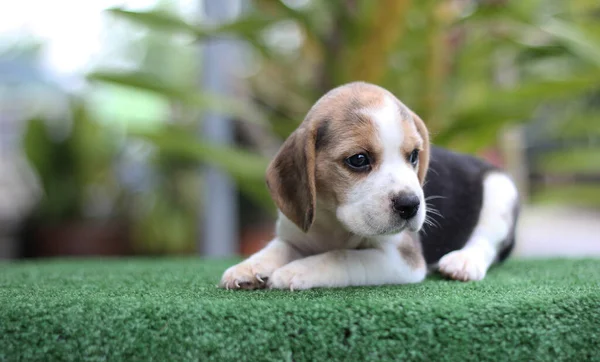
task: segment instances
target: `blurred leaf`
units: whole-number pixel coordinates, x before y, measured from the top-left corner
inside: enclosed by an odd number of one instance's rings
[[[172,100],[180,101],[182,103],[202,109],[216,112],[234,117],[242,121],[252,122],[263,126],[267,125],[267,116],[257,107],[250,103],[229,97],[225,97],[205,92],[200,92],[195,89],[185,89],[181,87],[171,86],[162,82],[154,76],[150,74],[139,72],[97,71],[88,75],[88,79],[95,81],[99,81],[113,83],[137,88],[156,93]]]
[[[600,82],[600,70],[593,73],[589,72],[581,76],[574,76],[568,79],[550,80],[539,80],[524,82],[516,88],[514,88],[491,92],[489,96],[491,102],[509,106],[516,103],[535,102],[531,104],[537,104],[542,101],[546,101],[556,99],[581,95],[592,90],[597,89]]]
[[[280,20],[277,18],[268,18],[261,14],[251,13],[251,14],[242,16],[234,21],[217,26],[214,31],[219,34],[226,33],[243,37],[252,34],[260,33],[261,32]]]
[[[466,118],[471,118],[468,122],[481,123],[488,122],[485,116],[488,115],[492,118],[499,121],[503,118],[522,117],[528,117],[530,112],[544,100],[544,101],[574,96],[583,94],[597,88],[600,81],[600,71],[593,74],[588,73],[586,77],[574,77],[570,79],[546,81],[531,81],[514,88],[492,91],[480,102],[467,108],[457,109],[455,115],[457,119]],[[454,126],[461,124],[458,120]]]
[[[278,19],[267,18],[261,15],[253,14],[241,17],[231,22],[215,26],[202,26],[190,24],[179,17],[164,11],[151,11],[143,12],[123,10],[122,8],[113,8],[106,11],[114,15],[148,27],[155,30],[159,30],[175,32],[183,32],[191,34],[200,39],[218,35],[228,34],[243,37],[260,32],[278,20]]]
[[[577,27],[564,21],[556,19],[552,19],[540,26],[541,29],[558,39],[569,49],[575,54],[600,68],[600,38],[595,39],[592,35]]]
[[[177,16],[163,11],[130,11],[119,8],[113,8],[106,11],[113,15],[147,27],[152,30],[173,32],[178,33],[187,33],[193,36],[199,40],[204,40],[211,37],[227,35],[247,41],[249,43],[265,57],[270,58],[273,56],[271,51],[263,42],[260,36],[262,31],[280,19],[274,18],[268,18],[259,14],[252,14],[239,18],[234,21],[216,26],[203,25],[203,26],[191,24]]]
[[[144,12],[130,11],[119,8],[112,8],[105,11],[111,14],[148,27],[158,30],[177,32],[185,32],[193,34],[198,37],[206,37],[214,34],[213,29],[206,29],[187,23],[179,17],[164,11],[150,11]]]
[[[52,143],[48,136],[48,131],[44,122],[42,119],[34,118],[28,122],[23,139],[23,147],[27,158],[43,181],[46,175],[50,173],[52,164],[48,160],[52,158],[53,150]]]
[[[454,121],[448,124],[437,133],[434,137],[435,142],[440,145],[447,145],[455,138],[460,137],[463,150],[471,152],[495,141],[495,136],[505,124],[529,121],[540,104],[542,99],[548,101],[555,99],[561,99],[583,94],[597,88],[600,81],[600,71],[595,74],[589,74],[589,78],[576,77],[572,79],[551,81],[531,81],[515,89],[508,89],[492,92],[479,103],[471,105],[465,108],[457,108],[452,116]],[[465,138],[472,138],[467,142]]]
[[[272,210],[273,206],[264,181],[266,169],[268,165],[268,159],[234,147],[213,144],[203,140],[199,140],[194,136],[172,128],[173,127],[153,132],[131,132],[132,136],[141,138],[149,141],[156,146],[163,152],[218,167],[229,174],[236,181],[239,188],[248,196],[268,210]]]

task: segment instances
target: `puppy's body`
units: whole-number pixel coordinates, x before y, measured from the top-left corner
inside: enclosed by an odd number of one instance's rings
[[[427,201],[428,213],[431,222],[425,224],[420,232],[420,236],[425,259],[429,265],[436,264],[444,255],[464,247],[480,221],[481,212],[484,207],[484,188],[485,180],[503,174],[500,170],[490,164],[472,156],[455,153],[438,147],[431,147],[431,154],[429,167],[424,188],[425,197]],[[502,259],[506,257],[505,253],[509,252],[514,242],[514,226],[502,241]],[[506,178],[508,191],[498,188],[494,190],[487,190],[489,194],[496,194],[500,197],[512,197],[506,193],[517,193],[511,181]],[[517,217],[518,204],[514,203],[509,215],[513,221]],[[509,200],[509,204],[514,200]]]
[[[514,183],[502,171],[488,163],[474,157],[456,153],[432,146],[429,168],[424,189],[427,204],[429,220],[420,231],[420,237],[424,257],[428,265],[438,267],[442,273],[459,280],[479,280],[483,278],[489,266],[495,261],[502,261],[508,256],[514,245],[515,227],[519,209],[518,194]]]
[[[262,250],[245,261],[226,270],[221,282],[222,287],[250,289],[265,287],[289,289],[411,283],[422,281],[427,273],[427,265],[434,266],[447,276],[460,280],[481,280],[491,264],[505,256],[512,246],[518,205],[518,195],[513,183],[506,175],[483,161],[430,146],[428,133],[423,121],[385,89],[366,83],[352,83],[330,91],[315,104],[300,127],[287,140],[267,170],[267,185],[280,211],[275,238]]]

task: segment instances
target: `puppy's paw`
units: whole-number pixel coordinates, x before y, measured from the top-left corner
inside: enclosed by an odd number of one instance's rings
[[[439,270],[441,274],[454,280],[467,281],[475,281],[482,280],[486,274],[487,268],[486,264],[478,254],[467,250],[459,250],[448,253],[439,260]]]
[[[233,266],[226,270],[222,277],[219,286],[226,289],[245,289],[250,290],[264,288],[271,275],[276,268],[275,265],[269,263],[253,262],[248,260]]]
[[[309,289],[314,286],[310,279],[309,270],[298,263],[291,263],[275,271],[272,275],[267,284],[268,288],[275,289],[287,289],[292,291],[297,290]]]

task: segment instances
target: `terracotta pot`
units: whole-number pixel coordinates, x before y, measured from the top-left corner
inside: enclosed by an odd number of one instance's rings
[[[263,248],[274,236],[274,224],[258,224],[250,227],[244,228],[241,233],[240,240],[240,252],[242,256],[246,257],[251,255]]]
[[[131,253],[131,246],[129,241],[127,228],[124,224],[117,222],[102,222],[77,221],[60,224],[50,225],[41,225],[37,227],[34,236],[32,251],[33,256],[38,257],[77,256],[114,256],[127,255]]]

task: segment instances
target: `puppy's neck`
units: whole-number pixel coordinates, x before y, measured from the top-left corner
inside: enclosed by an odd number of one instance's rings
[[[277,237],[289,243],[306,255],[311,255],[321,253],[332,250],[347,249],[355,249],[368,247],[374,240],[353,233],[347,230],[339,221],[334,213],[325,207],[317,208],[314,222],[309,230],[305,233],[294,224],[284,215],[280,213],[276,229]]]

